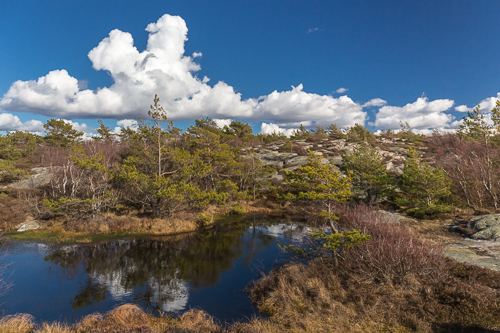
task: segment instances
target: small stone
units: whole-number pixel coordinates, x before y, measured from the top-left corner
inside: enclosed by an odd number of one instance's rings
[[[17,225],[16,227],[18,232],[23,232],[27,230],[32,230],[39,229],[40,227],[40,226],[37,222],[33,221],[29,222],[23,223]]]

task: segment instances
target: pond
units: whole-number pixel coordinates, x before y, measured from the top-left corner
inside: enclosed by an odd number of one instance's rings
[[[29,313],[38,321],[53,321],[58,320],[73,322],[90,313],[105,312],[125,303],[134,303],[154,313],[165,312],[181,313],[192,308],[201,308],[222,322],[231,322],[257,315],[256,309],[251,305],[248,294],[244,292],[245,287],[285,258],[277,243],[287,244],[300,241],[306,227],[297,224],[274,222],[249,217],[237,223],[222,223],[211,229],[186,235],[166,237],[117,239],[104,242],[87,244],[48,244],[40,242],[9,242],[6,255],[2,260],[9,264],[2,277],[13,284],[6,294],[0,297],[0,314]]]

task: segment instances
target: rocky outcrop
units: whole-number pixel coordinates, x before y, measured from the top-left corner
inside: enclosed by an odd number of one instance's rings
[[[46,167],[41,167],[37,168],[33,168],[31,171],[35,173],[28,178],[7,185],[8,188],[17,189],[32,189],[39,188],[46,185],[50,183],[52,175],[50,168]]]
[[[29,222],[21,223],[16,226],[15,228],[16,228],[18,232],[23,232],[29,230],[35,230],[40,228],[40,226],[37,222],[33,221],[31,221]]]
[[[491,214],[487,215],[479,216],[471,218],[467,228],[476,231],[471,237],[474,239],[491,240],[500,241],[500,214]]]
[[[383,221],[385,221],[391,223],[407,223],[416,222],[416,220],[412,218],[405,215],[399,213],[382,210],[378,210],[377,212],[376,210],[376,217]]]
[[[469,239],[465,239],[462,241],[449,244],[444,248],[444,255],[458,261],[487,268],[496,271],[500,271],[500,246],[498,242],[492,241],[481,241]]]
[[[307,156],[300,156],[295,152],[288,150],[283,152],[283,146],[285,142],[280,140],[266,145],[260,145],[253,148],[256,157],[261,161],[263,166],[270,166],[276,169],[277,174],[272,178],[277,179],[283,179],[278,175],[282,175],[283,170],[294,171],[299,167],[307,164]],[[306,150],[310,150],[321,157],[322,163],[326,164],[330,163],[334,164],[338,167],[342,165],[342,155],[354,152],[362,143],[354,143],[341,139],[324,139],[320,141],[309,142],[307,139],[293,140],[293,145],[300,147]],[[403,166],[407,156],[408,148],[413,144],[393,139],[380,138],[373,144],[379,152],[388,171],[400,176],[403,172]]]

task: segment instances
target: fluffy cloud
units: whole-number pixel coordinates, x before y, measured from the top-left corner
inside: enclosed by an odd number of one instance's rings
[[[334,92],[341,94],[346,92],[349,90],[346,88],[342,87],[338,89]]]
[[[371,100],[364,104],[363,103],[363,108],[368,107],[374,107],[382,106],[388,103],[384,100],[380,98],[375,98]]]
[[[213,119],[215,123],[216,123],[219,128],[223,129],[225,125],[226,126],[229,126],[231,124],[232,120],[233,119]]]
[[[113,133],[117,134],[121,133],[121,129],[124,128],[129,128],[135,131],[137,130],[138,125],[138,121],[134,119],[123,119],[118,121],[117,120],[117,125],[113,131]]]
[[[457,122],[452,122],[454,118],[452,115],[443,113],[452,107],[454,103],[454,100],[444,99],[429,101],[427,97],[420,97],[414,103],[409,103],[402,107],[392,106],[388,106],[388,105],[381,107],[376,115],[376,119],[373,125],[381,129],[395,129],[400,127],[400,121],[407,122],[413,128],[417,129],[440,128],[438,127],[447,128],[452,127],[457,125]]]
[[[291,128],[287,129],[281,128],[278,124],[268,123],[262,123],[261,126],[260,134],[265,134],[280,133],[285,135],[289,138],[293,133],[293,132],[297,130],[296,128]]]
[[[149,24],[146,29],[149,33],[147,48],[141,52],[136,48],[131,34],[115,29],[87,54],[94,69],[107,71],[115,82],[109,87],[103,87],[94,91],[85,88],[87,83],[74,78],[64,69],[52,71],[36,80],[14,82],[0,102],[0,106],[7,110],[22,112],[33,112],[52,117],[73,118],[79,117],[134,118],[146,115],[147,107],[157,92],[170,118],[176,120],[189,120],[206,116],[222,119],[236,118],[278,122],[289,127],[294,123],[309,120],[319,124],[328,124],[336,121],[341,126],[352,126],[355,122],[364,124],[366,113],[362,111],[362,106],[346,96],[336,98],[304,92],[302,84],[288,91],[280,92],[275,91],[268,95],[255,99],[242,100],[240,94],[235,92],[233,87],[223,82],[218,82],[212,86],[208,85],[209,78],[200,79],[195,74],[201,67],[193,60],[203,55],[196,52],[191,56],[184,55],[188,29],[184,20],[178,16],[163,15],[156,23]],[[338,91],[347,91],[344,87]]]
[[[500,92],[499,94],[498,92],[496,97],[490,97],[483,100],[478,104],[482,110],[486,111],[487,112],[491,111],[496,105],[496,103],[500,98]],[[466,112],[474,110],[472,109],[474,108],[470,108],[465,105],[460,105],[456,107],[455,106],[455,110],[461,112]]]
[[[232,87],[223,82],[218,82],[212,87],[207,84],[209,78],[199,79],[193,74],[201,68],[193,61],[193,57],[200,57],[202,53],[195,53],[192,57],[184,55],[184,44],[187,39],[187,27],[183,19],[178,16],[163,15],[156,23],[149,24],[146,29],[149,33],[146,50],[139,52],[135,46],[131,34],[115,29],[88,54],[94,69],[107,71],[114,81],[113,85],[95,90],[81,89],[82,85],[65,70],[54,70],[37,80],[14,82],[0,103],[3,108],[12,111],[30,111],[49,116],[70,117],[87,117],[104,116],[110,118],[121,118],[143,116],[155,93],[158,93],[162,103],[172,119],[191,119],[208,114],[224,118],[240,116],[244,117],[252,114],[251,108]]]
[[[303,92],[303,85],[301,84],[288,91],[280,92],[275,91],[266,96],[262,96],[257,100],[251,100],[255,110],[253,118],[257,120],[265,120],[275,122],[279,122],[282,127],[293,127],[298,122],[302,122],[308,120],[313,121],[317,125],[328,125],[332,123],[336,123],[341,127],[351,126],[357,123],[364,124],[366,117],[366,113],[362,111],[362,106],[347,96],[342,96],[338,98],[334,98],[331,96]]]
[[[117,121],[117,125],[126,128],[136,128],[138,124],[137,120],[133,119],[124,119]]]
[[[23,123],[18,116],[12,115],[14,114],[3,112],[5,113],[0,113],[0,130],[10,130],[8,131],[17,130],[22,130],[22,131],[26,130],[32,132],[40,133],[44,131],[43,124],[40,120],[30,120]]]

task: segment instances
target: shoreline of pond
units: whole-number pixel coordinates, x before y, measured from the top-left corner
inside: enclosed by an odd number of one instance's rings
[[[210,222],[202,224],[197,223],[197,221],[189,220],[183,221],[184,229],[174,228],[170,230],[166,228],[160,232],[152,228],[156,223],[165,221],[169,219],[154,219],[140,218],[142,226],[147,222],[151,228],[145,228],[139,225],[135,229],[125,231],[120,230],[109,232],[78,232],[68,231],[61,225],[45,227],[33,230],[28,230],[20,232],[16,230],[5,230],[0,236],[8,241],[39,241],[47,243],[75,243],[79,244],[92,243],[120,239],[166,237],[184,235],[199,231],[207,230],[221,224],[230,224],[240,223],[248,218],[271,219],[275,219],[283,213],[279,210],[267,211],[256,209],[252,211],[244,213],[221,213],[213,214]]]
[[[277,244],[287,244],[298,241],[306,230],[304,225],[259,219],[253,220],[252,216],[247,216],[241,221],[217,225],[204,231],[179,236],[130,238],[125,238],[85,244],[47,243],[35,241],[13,241],[8,244],[5,260],[11,262],[5,273],[15,284],[4,297],[6,314],[27,313],[33,315],[33,323],[38,324],[51,322],[61,317],[67,323],[77,323],[85,316],[95,313],[105,314],[122,304],[131,303],[138,305],[150,314],[175,313],[175,319],[191,308],[201,308],[221,322],[237,320],[255,315],[257,310],[252,305],[246,293],[242,293],[250,283],[258,279],[286,257]],[[41,292],[37,285],[44,285],[44,293],[49,292],[52,302],[44,305],[37,301]],[[32,276],[37,276],[37,284],[33,284]],[[229,303],[233,304],[229,309],[225,306]],[[214,303],[215,298],[223,301]]]

